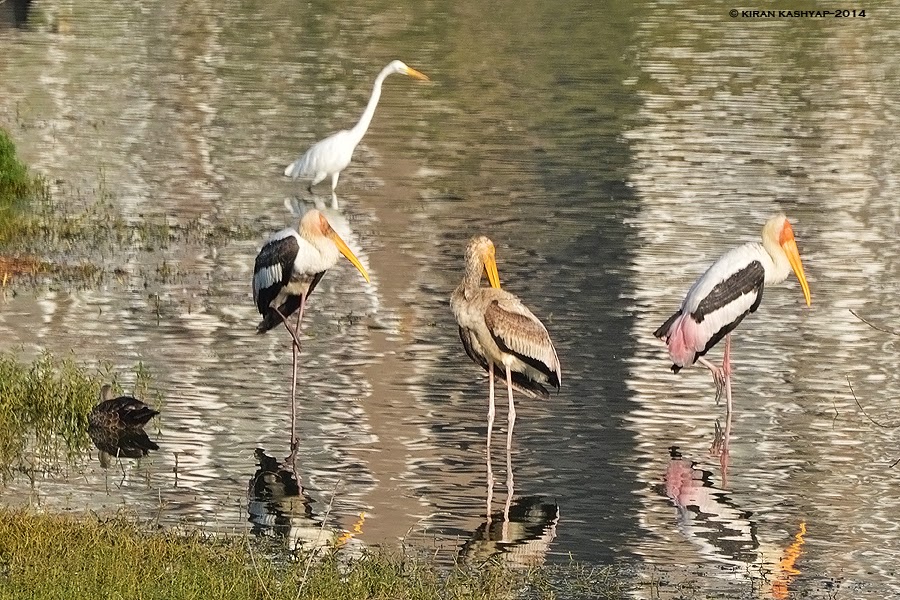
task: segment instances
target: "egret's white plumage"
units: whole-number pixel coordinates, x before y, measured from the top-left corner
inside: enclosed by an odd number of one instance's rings
[[[761,302],[764,286],[784,282],[792,269],[799,280],[807,305],[811,304],[811,297],[791,225],[784,215],[777,215],[769,220],[763,229],[761,242],[747,243],[730,250],[720,257],[690,288],[679,310],[668,319],[653,335],[666,341],[675,372],[698,361],[711,369],[719,382],[724,382],[730,411],[730,389],[729,334],[747,314],[755,311]],[[726,354],[721,371],[702,358],[722,337],[726,337]]]
[[[394,60],[383,68],[376,78],[368,103],[360,119],[353,128],[335,133],[316,143],[297,159],[285,168],[284,175],[291,178],[306,177],[312,179],[308,190],[331,175],[332,193],[334,193],[340,174],[350,163],[355,149],[365,134],[370,124],[380,97],[383,81],[391,74],[404,74],[417,79],[428,81],[428,77],[398,60]]]

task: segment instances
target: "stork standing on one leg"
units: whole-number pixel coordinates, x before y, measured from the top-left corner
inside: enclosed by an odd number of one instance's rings
[[[807,305],[811,304],[810,292],[791,225],[783,214],[770,218],[762,230],[762,243],[754,242],[735,247],[720,257],[690,288],[679,310],[653,333],[666,342],[673,365],[672,370],[677,373],[683,367],[699,362],[712,372],[719,394],[724,386],[726,397],[726,410],[730,415],[732,408],[731,386],[730,333],[748,315],[759,307],[765,286],[783,282],[792,270],[799,280]],[[722,368],[718,367],[702,357],[724,337],[725,347]]]
[[[488,508],[489,516],[493,482],[491,463],[491,437],[495,413],[494,396],[494,374],[506,383],[508,392],[507,474],[508,506],[512,490],[512,473],[510,459],[513,430],[516,414],[513,398],[513,388],[533,398],[550,398],[545,384],[559,389],[561,381],[561,370],[558,357],[547,330],[538,318],[512,294],[501,289],[496,265],[494,244],[486,236],[477,236],[470,241],[465,253],[466,269],[462,281],[451,295],[451,306],[459,326],[460,338],[469,357],[489,373],[489,403],[487,433]],[[491,287],[480,287],[481,278],[486,271]]]
[[[368,283],[369,277],[364,267],[346,244],[331,227],[326,218],[317,210],[310,210],[300,220],[299,231],[287,228],[273,235],[263,246],[256,258],[254,269],[253,286],[254,301],[263,318],[257,327],[257,332],[261,334],[283,323],[293,339],[291,414],[291,453],[288,460],[293,461],[297,451],[295,398],[298,354],[300,347],[299,328],[307,299],[328,269],[336,264],[341,253],[357,268]],[[293,328],[288,322],[288,318],[297,311],[296,324]]]

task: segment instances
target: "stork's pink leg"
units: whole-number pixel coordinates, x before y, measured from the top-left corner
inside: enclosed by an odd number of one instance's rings
[[[507,492],[507,497],[504,506],[504,530],[503,541],[508,540],[506,528],[508,527],[509,519],[509,512],[511,504],[511,501],[514,495],[514,484],[512,463],[511,452],[510,448],[507,448],[506,455],[506,460],[507,478],[506,482]]]
[[[732,411],[732,402],[731,379],[732,367],[730,357],[730,351],[731,341],[730,334],[726,334],[725,339],[725,346],[722,369],[724,376],[724,381],[726,397],[726,415],[730,415]]]
[[[712,374],[716,388],[716,403],[718,404],[725,389],[725,376],[722,368],[713,364],[701,356],[697,361],[697,362],[709,369]]]
[[[506,367],[506,378],[507,382],[509,407],[508,414],[508,428],[507,443],[506,447],[508,452],[511,452],[513,431],[516,415],[513,398],[513,392],[511,382],[511,371],[508,365]]]
[[[702,357],[698,358],[697,362],[708,368],[712,373],[716,387],[716,402],[719,402],[724,391],[726,399],[726,413],[730,413],[732,409],[731,380],[732,367],[730,357],[730,334],[725,335],[725,347],[722,366],[720,367],[713,364],[709,361]]]
[[[730,464],[730,439],[732,423],[732,415],[730,411],[726,411],[726,422],[723,439],[723,443],[721,447],[719,456],[720,460],[722,487],[727,489],[728,483],[728,468]]]
[[[272,307],[281,319],[283,324],[288,332],[292,336],[293,342],[299,348],[301,345],[298,335],[298,332],[292,327],[288,324],[287,319],[280,311],[277,307]]]
[[[495,398],[494,375],[494,367],[493,362],[489,362],[488,372],[489,374],[489,403],[487,433],[486,461],[487,465],[487,521],[490,522],[491,518],[491,510],[494,482],[491,461],[491,448],[492,430],[495,414]]]
[[[285,326],[292,334],[293,339],[292,348],[291,420],[290,454],[286,460],[292,465],[294,464],[299,444],[296,433],[296,394],[297,370],[300,346],[298,335],[305,305],[305,296],[301,295],[296,324],[292,332],[286,320],[283,321]]]
[[[509,519],[509,509],[512,497],[514,493],[514,486],[511,457],[512,439],[516,413],[514,405],[512,385],[511,384],[511,371],[509,365],[506,365],[506,378],[507,382],[509,406],[508,411],[508,430],[506,450],[507,478],[506,482],[507,486],[507,497],[504,509],[504,518],[507,523]]]

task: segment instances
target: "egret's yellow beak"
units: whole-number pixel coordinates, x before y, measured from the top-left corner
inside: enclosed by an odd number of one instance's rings
[[[359,271],[367,282],[370,282],[369,274],[355,255],[346,244],[334,230],[326,234],[335,244],[339,250]]]
[[[807,306],[811,306],[811,293],[805,275],[804,270],[796,242],[791,235],[791,238],[784,241],[781,245],[795,274],[799,280]]]
[[[414,69],[407,66],[404,72],[407,75],[414,78],[425,81],[430,81],[429,77],[422,73]]]

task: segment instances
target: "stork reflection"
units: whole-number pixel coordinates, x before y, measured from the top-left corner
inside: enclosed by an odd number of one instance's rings
[[[459,556],[464,561],[479,564],[493,557],[498,557],[508,566],[528,568],[540,566],[544,563],[551,543],[556,537],[556,529],[560,516],[558,504],[553,500],[540,496],[531,496],[518,499],[513,503],[507,502],[503,511],[488,515],[484,523],[478,527],[460,549]]]
[[[361,531],[364,515],[347,531],[328,526],[328,512],[323,516],[317,515],[313,509],[314,501],[301,485],[293,462],[280,462],[260,447],[254,452],[259,466],[248,484],[248,509],[251,531],[257,535],[283,539],[291,550],[314,550],[345,546]]]
[[[679,531],[699,548],[700,554],[708,560],[734,567],[730,572],[732,577],[749,577],[760,581],[761,597],[788,598],[788,585],[800,573],[796,563],[801,554],[806,528],[805,520],[800,521],[797,532],[785,548],[763,538],[768,537],[760,535],[759,526],[751,511],[741,509],[727,492],[714,483],[711,471],[698,468],[694,462],[683,457],[676,447],[670,448],[670,458],[664,477],[666,495],[676,506],[676,524]]]
[[[710,448],[710,453],[719,458],[720,469],[723,487],[728,487],[728,472],[730,464],[730,446],[732,426],[732,412],[726,412],[724,429],[720,424],[719,420],[716,420],[715,427],[714,438]]]

